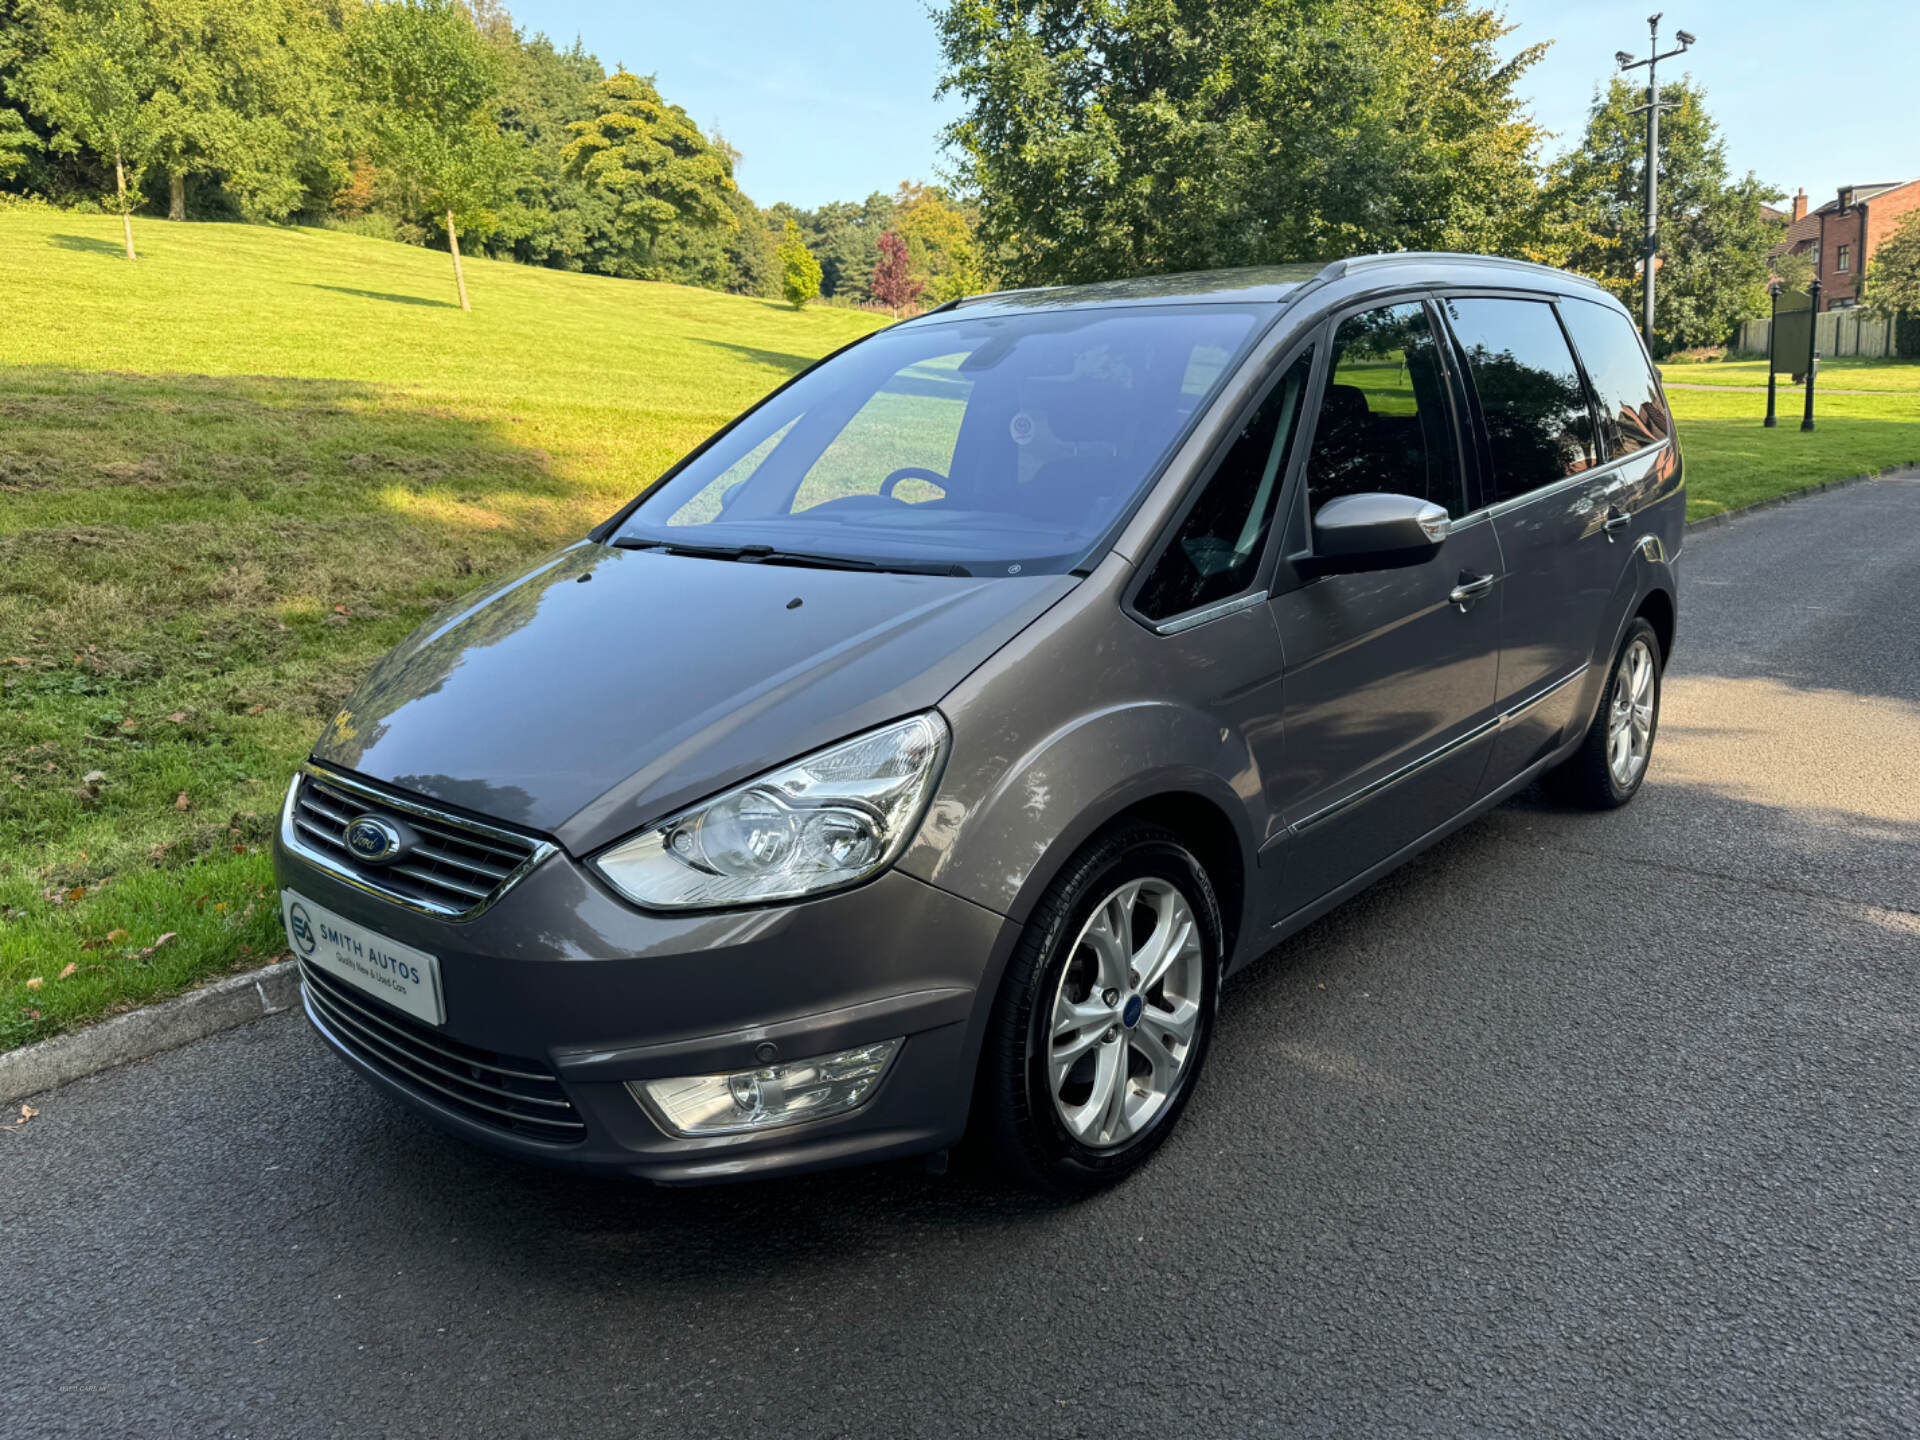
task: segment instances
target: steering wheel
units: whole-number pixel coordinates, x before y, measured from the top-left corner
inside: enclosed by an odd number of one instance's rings
[[[910,465],[896,469],[885,478],[879,487],[878,494],[892,500],[895,486],[903,480],[920,479],[935,485],[944,494],[947,488],[948,477],[924,467]]]

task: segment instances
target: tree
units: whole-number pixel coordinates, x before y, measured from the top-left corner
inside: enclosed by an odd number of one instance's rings
[[[888,230],[879,237],[880,260],[872,272],[871,291],[875,300],[887,306],[894,315],[917,301],[924,288],[923,282],[913,277],[907,245],[898,234]]]
[[[18,111],[0,106],[0,180],[10,179],[25,167],[31,155],[41,148],[39,137],[35,135]]]
[[[1662,114],[1658,221],[1660,254],[1653,347],[1657,354],[1724,342],[1740,320],[1768,313],[1769,252],[1779,233],[1760,208],[1781,195],[1750,174],[1737,181],[1729,180],[1722,141],[1706,108],[1704,92],[1688,78],[1662,85],[1661,100],[1671,107]],[[1567,265],[1600,281],[1630,306],[1641,291],[1638,270],[1644,235],[1644,116],[1630,113],[1645,101],[1644,89],[1617,76],[1593,104],[1581,142],[1558,163],[1553,196],[1574,231]]]
[[[517,159],[515,146],[498,128],[495,110],[500,81],[493,59],[459,0],[375,0],[358,20],[352,40],[352,61],[368,106],[374,161],[393,176],[407,196],[444,222],[462,311],[471,310],[458,246],[460,228],[486,234],[498,220],[492,206],[511,184]]]
[[[820,293],[821,266],[802,239],[797,221],[789,216],[785,222],[784,237],[776,252],[782,266],[782,294],[789,304],[798,311]]]
[[[726,194],[735,188],[726,152],[711,145],[682,108],[665,103],[652,80],[620,70],[599,85],[593,115],[570,125],[574,138],[562,151],[566,173],[606,192],[611,197],[626,248],[638,258],[650,262],[662,234],[671,226],[724,233],[737,223]]]
[[[1892,235],[1882,241],[1872,258],[1864,278],[1864,300],[1879,313],[1920,315],[1920,209],[1903,216]]]
[[[126,259],[136,259],[130,215],[141,199],[136,183],[150,147],[143,121],[159,80],[144,12],[134,0],[43,0],[22,8],[22,19],[37,32],[38,51],[21,65],[14,87],[33,113],[43,117],[53,129],[52,147],[70,153],[84,146],[114,165],[116,204],[122,219]]]
[[[946,132],[961,186],[981,198],[980,233],[996,269],[1021,285],[1408,248],[1460,249],[1531,255],[1545,251],[1544,218],[1537,203],[1541,130],[1525,115],[1516,85],[1543,52],[1538,45],[1503,59],[1498,45],[1508,28],[1495,12],[1458,0],[1142,0],[951,0],[935,18],[947,67],[939,91],[961,97],[967,110]]]
[[[1816,270],[1810,255],[1788,251],[1782,251],[1769,256],[1769,267],[1772,278],[1785,290],[1808,291]]]
[[[956,204],[940,188],[903,182],[893,198],[898,234],[906,241],[912,261],[912,274],[924,284],[926,297],[938,304],[989,288],[981,263],[975,236],[975,218],[969,211]]]
[[[189,179],[219,173],[232,202],[246,218],[282,219],[305,199],[304,172],[327,163],[338,139],[328,133],[337,103],[333,94],[337,38],[312,0],[144,0],[152,25],[152,57],[163,79],[145,108],[144,125],[153,162],[169,178],[169,219],[185,220]]]

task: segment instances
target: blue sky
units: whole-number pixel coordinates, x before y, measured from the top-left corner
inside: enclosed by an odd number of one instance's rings
[[[577,34],[604,63],[657,74],[663,92],[706,128],[719,128],[745,155],[740,184],[762,206],[783,199],[804,207],[890,189],[904,178],[933,179],[940,160],[938,133],[954,109],[932,98],[941,67],[933,27],[917,0],[836,0],[812,6],[757,0],[697,4],[631,0],[508,0],[518,22],[566,44]],[[1920,6],[1909,0],[1817,4],[1779,0],[1669,0],[1663,32],[1685,27],[1700,39],[1683,66],[1707,87],[1736,173],[1752,170],[1788,193],[1803,184],[1817,206],[1843,184],[1920,177],[1920,127],[1911,120],[1914,89],[1920,85]],[[1523,84],[1539,121],[1568,140],[1577,135],[1596,82],[1603,81],[1619,48],[1644,54],[1651,0],[1586,0],[1579,4],[1513,0],[1507,16],[1520,27],[1507,43],[1556,42]]]

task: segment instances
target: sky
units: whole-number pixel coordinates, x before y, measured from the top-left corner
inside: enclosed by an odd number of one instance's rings
[[[834,0],[803,6],[788,0],[673,0],[508,0],[517,22],[564,45],[577,35],[605,64],[657,75],[662,94],[709,131],[717,129],[743,153],[740,186],[763,207],[784,200],[804,208],[892,189],[903,179],[935,181],[943,162],[938,132],[959,112],[956,103],[933,99],[941,68],[935,29],[919,0]],[[1920,127],[1912,118],[1912,91],[1920,82],[1920,5],[1910,0],[1795,0],[1668,0],[1662,36],[1687,28],[1699,42],[1684,59],[1667,62],[1705,85],[1735,175],[1751,170],[1788,195],[1802,185],[1816,207],[1843,185],[1920,178]],[[1511,0],[1509,49],[1552,40],[1548,55],[1521,83],[1537,121],[1558,134],[1553,150],[1577,138],[1595,87],[1611,73],[1615,50],[1646,54],[1649,0],[1584,0],[1579,4]]]

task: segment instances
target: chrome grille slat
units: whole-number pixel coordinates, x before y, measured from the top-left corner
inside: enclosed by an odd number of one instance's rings
[[[465,918],[480,912],[552,849],[550,843],[457,815],[309,764],[295,781],[283,819],[283,839],[307,859],[360,887],[407,906],[438,915]],[[370,865],[359,860],[346,845],[345,832],[353,820],[366,813],[404,824],[417,839],[400,864]]]
[[[477,887],[409,865],[400,864],[383,867],[385,873],[405,875],[420,881],[425,885],[442,887],[476,900],[485,898],[489,891],[489,887]]]
[[[463,859],[446,852],[424,845],[415,846],[412,853],[445,865],[450,865],[469,872],[496,883],[513,869],[511,865],[488,866]]]
[[[529,1069],[540,1062],[473,1049],[422,1028],[405,1016],[384,1017],[333,978],[303,963],[300,968],[309,1000],[336,1040],[363,1062],[404,1084],[429,1089],[483,1123],[548,1139],[576,1141],[584,1137],[586,1128],[552,1072]],[[521,1085],[516,1090],[459,1071],[474,1071]]]

